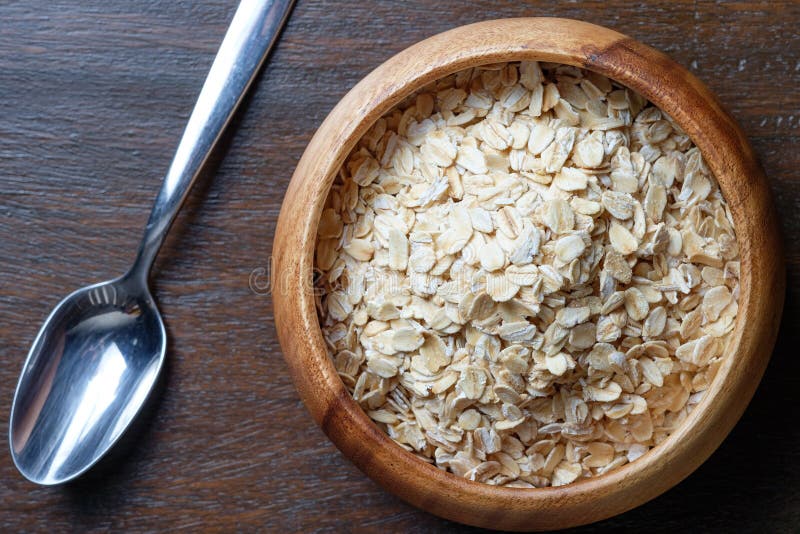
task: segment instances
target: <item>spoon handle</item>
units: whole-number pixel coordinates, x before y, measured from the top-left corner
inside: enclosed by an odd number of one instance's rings
[[[221,135],[272,46],[295,0],[241,0],[206,79],[151,212],[135,262],[127,276],[136,277],[145,283],[153,262],[176,215],[208,156]]]

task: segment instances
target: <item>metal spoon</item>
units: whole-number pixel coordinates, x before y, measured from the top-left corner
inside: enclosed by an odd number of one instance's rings
[[[84,473],[108,451],[129,426],[153,388],[164,361],[167,342],[164,324],[148,287],[149,271],[169,228],[201,168],[268,53],[289,13],[294,0],[242,0],[221,45],[187,125],[152,211],[134,264],[123,277],[76,291],[59,303],[45,322],[33,343],[18,383],[11,411],[9,436],[13,461],[23,476],[36,483],[50,485],[66,482]]]

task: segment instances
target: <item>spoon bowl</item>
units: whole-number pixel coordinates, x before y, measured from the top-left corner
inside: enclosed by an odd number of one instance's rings
[[[31,349],[13,401],[10,434],[12,458],[21,473],[34,482],[46,485],[59,484],[77,477],[96,463],[117,441],[142,407],[158,376],[164,361],[167,339],[163,322],[153,299],[145,285],[128,276],[81,289],[66,297],[53,311],[39,333]]]

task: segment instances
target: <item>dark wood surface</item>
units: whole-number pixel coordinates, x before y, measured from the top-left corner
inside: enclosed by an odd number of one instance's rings
[[[445,532],[459,527],[419,511],[381,490],[341,456],[309,418],[290,381],[276,341],[269,296],[250,289],[251,274],[269,266],[272,235],[286,184],[307,141],[338,99],[365,74],[394,53],[431,34],[477,20],[513,16],[553,15],[583,19],[612,27],[668,53],[709,85],[746,131],[768,175],[783,226],[789,290],[778,342],[763,382],[743,419],[711,459],[679,486],[636,510],[577,531],[690,529],[708,532],[791,532],[800,529],[800,431],[797,414],[800,385],[800,175],[800,3],[791,1],[759,2],[662,1],[578,3],[438,0],[434,2],[300,1],[254,90],[184,209],[157,262],[153,284],[171,339],[162,395],[127,444],[87,480],[59,488],[35,487],[16,473],[5,445],[0,446],[0,531],[213,530]],[[7,433],[9,408],[20,367],[43,318],[62,296],[79,286],[118,275],[129,265],[160,181],[235,6],[233,0],[159,1],[147,0],[27,1],[0,0],[0,438]]]

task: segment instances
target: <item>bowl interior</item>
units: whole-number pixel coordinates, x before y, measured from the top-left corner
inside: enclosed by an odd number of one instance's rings
[[[658,453],[660,449],[669,448],[672,442],[679,439],[673,437],[684,429],[688,431],[700,416],[694,412],[701,412],[709,404],[713,402],[713,396],[722,386],[731,368],[734,364],[734,359],[729,357],[725,359],[719,371],[714,378],[711,385],[705,392],[702,399],[691,413],[671,435],[666,440],[649,450],[642,458],[648,457]],[[390,100],[382,103],[380,107],[376,107],[376,113],[359,126],[359,130],[368,131],[380,117],[391,110],[406,98],[426,86],[429,82],[417,80],[416,83],[407,85],[405,92],[400,92]],[[360,136],[350,136],[345,144],[341,145],[339,158],[343,156],[343,161],[349,155],[360,139]],[[735,330],[731,335],[732,341],[731,346],[735,347],[737,339],[740,335],[743,321],[742,314],[737,314]],[[741,300],[745,300],[750,283],[750,278],[744,268],[741,283]],[[567,490],[577,485],[586,483],[592,480],[599,480],[604,477],[608,477],[612,473],[607,473],[588,479],[580,479],[563,488]],[[489,65],[498,62],[484,58],[476,58],[468,68]],[[382,440],[384,445],[397,449],[398,454],[410,454],[392,440]],[[338,167],[327,176],[328,190],[326,194],[326,199],[338,171]],[[452,71],[444,70],[439,78],[433,80],[440,79],[458,72],[463,69],[457,69]],[[551,489],[547,488],[526,489],[522,488],[510,488],[511,491],[539,491]],[[635,462],[630,462],[616,470],[630,470],[635,466]],[[416,456],[412,455],[420,464],[430,467],[426,462]],[[463,479],[445,471],[446,476],[459,480]],[[381,434],[385,435],[370,419],[369,424],[373,425]],[[317,217],[314,231],[316,236],[319,220]],[[360,413],[366,415],[358,404],[354,403]],[[506,61],[518,61],[518,58],[511,58]],[[578,64],[565,63],[573,66],[582,67]],[[377,109],[385,110],[378,115]],[[476,482],[466,481],[472,484]]]

